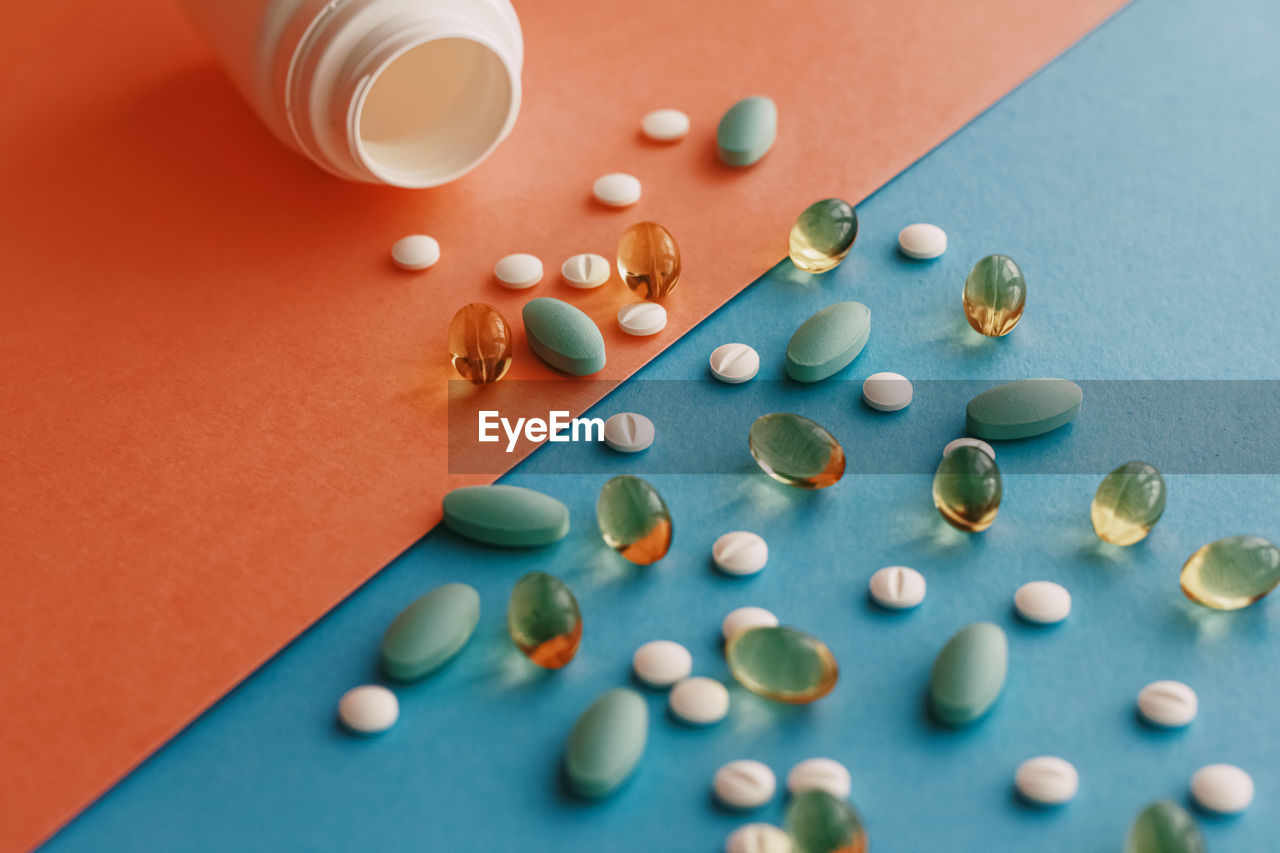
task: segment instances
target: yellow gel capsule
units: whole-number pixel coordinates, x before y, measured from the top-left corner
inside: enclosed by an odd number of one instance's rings
[[[828,694],[837,683],[839,671],[835,657],[822,641],[800,630],[782,626],[762,626],[738,631],[731,635],[726,644],[725,652],[730,671],[736,680],[749,690],[771,700],[792,704],[810,703]]]
[[[1091,522],[1098,537],[1108,543],[1123,546],[1131,545],[1145,538],[1164,512],[1166,500],[1166,486],[1163,477],[1155,467],[1145,462],[1133,461],[1125,464],[1110,472],[1100,485],[1091,505]]]
[[[623,475],[610,479],[603,487],[597,502],[597,521],[603,540],[633,564],[648,565],[662,558],[668,551],[672,538],[672,520],[666,504],[656,490],[646,481],[638,477]]]
[[[934,503],[942,516],[950,525],[966,532],[981,532],[991,526],[997,515],[1002,496],[1002,479],[994,459],[978,447],[962,444],[946,454],[935,473],[932,492]]]
[[[970,326],[983,335],[994,337],[1006,335],[1018,324],[1024,311],[1026,294],[1026,281],[1018,265],[1009,257],[997,254],[984,257],[975,264],[966,279],[963,292],[963,308]]]
[[[645,299],[661,302],[674,290],[679,281],[681,273],[681,255],[676,241],[667,229],[655,222],[643,221],[632,225],[624,231],[619,241],[617,251],[617,264],[620,275],[629,288]]]
[[[854,244],[858,231],[858,219],[853,206],[841,199],[829,198],[814,203],[804,210],[793,225],[789,235],[789,257],[798,268],[807,272],[820,273],[834,268],[847,256]]]
[[[511,366],[513,355],[511,328],[497,308],[483,303],[470,303],[462,307],[453,317],[448,330],[448,342],[452,363],[459,375],[476,385],[495,383],[502,378]]]
[[[1245,607],[1264,597],[1280,583],[1280,547],[1261,537],[1249,535],[1241,535],[1218,540],[1198,549],[1185,563],[1180,578],[1182,590],[1187,597],[1200,604],[1217,610],[1233,610]]]

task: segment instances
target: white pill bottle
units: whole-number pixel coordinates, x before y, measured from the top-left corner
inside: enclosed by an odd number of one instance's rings
[[[509,0],[181,0],[186,11],[251,106],[279,139],[329,172],[350,180],[415,188],[435,186],[456,179],[483,161],[512,130],[520,105],[523,44],[519,22]]]

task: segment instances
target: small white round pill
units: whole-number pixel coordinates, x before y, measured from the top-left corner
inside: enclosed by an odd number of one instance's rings
[[[1138,708],[1143,717],[1152,724],[1167,728],[1178,728],[1190,724],[1198,713],[1198,699],[1196,693],[1187,685],[1181,682],[1170,680],[1162,680],[1148,684],[1140,690],[1137,699]]]
[[[788,791],[795,794],[808,790],[822,790],[839,799],[845,799],[849,797],[852,787],[850,773],[844,765],[837,761],[827,758],[810,758],[796,764],[788,773],[787,784]]]
[[[1038,756],[1023,762],[1018,768],[1015,775],[1015,787],[1024,798],[1034,803],[1045,805],[1059,805],[1067,802],[1074,798],[1078,790],[1079,782],[1078,773],[1072,764],[1061,758],[1053,756]]]
[[[645,115],[642,120],[642,130],[645,136],[654,141],[667,142],[673,142],[682,139],[688,134],[690,127],[690,120],[687,114],[679,110],[667,108],[653,111]]]
[[[626,305],[619,309],[617,316],[617,322],[622,331],[632,336],[648,336],[661,331],[667,323],[667,311],[662,305],[652,302],[641,302]]]
[[[410,235],[402,238],[394,243],[391,252],[393,262],[402,269],[409,270],[423,270],[432,266],[440,259],[440,248],[436,239],[426,235]]]
[[[1191,792],[1197,804],[1207,811],[1220,814],[1237,814],[1248,808],[1254,798],[1254,784],[1250,775],[1239,767],[1228,764],[1212,764],[1201,768],[1193,774],[1191,781]]]
[[[684,679],[673,687],[668,697],[669,709],[681,721],[695,725],[709,725],[720,721],[728,714],[730,696],[725,685],[714,679],[699,676]]]
[[[1024,620],[1038,624],[1055,624],[1067,618],[1071,609],[1071,596],[1068,590],[1059,584],[1049,581],[1033,581],[1020,586],[1015,594],[1014,603],[1017,612]]]
[[[962,437],[949,442],[944,448],[943,453],[943,457],[948,455],[957,448],[963,446],[971,446],[983,451],[994,460],[995,456],[994,450],[988,443],[976,438],[966,437]]]
[[[652,687],[665,688],[685,679],[690,675],[692,668],[692,657],[690,652],[681,644],[668,640],[654,640],[641,645],[634,654],[632,664],[635,675],[642,682]]]
[[[710,368],[713,375],[722,382],[736,384],[748,381],[757,375],[760,365],[760,358],[755,349],[744,343],[728,343],[715,348],[710,357]]]
[[[899,374],[890,372],[880,372],[867,377],[862,386],[863,398],[867,405],[880,411],[890,412],[902,410],[910,404],[913,394],[913,386],[907,378]]]
[[[655,429],[651,420],[637,413],[623,412],[609,417],[605,422],[603,434],[605,443],[614,450],[625,453],[633,453],[645,450],[652,445],[655,435]]]
[[[774,825],[763,823],[750,823],[736,829],[726,838],[725,853],[794,853],[795,848],[790,836],[782,829]]]
[[[926,597],[926,581],[920,573],[912,568],[901,566],[889,566],[879,570],[872,575],[869,582],[869,591],[874,601],[881,606],[890,609],[908,609],[918,606]]]
[[[713,778],[713,789],[716,796],[724,805],[741,810],[757,808],[770,801],[776,792],[776,777],[772,770],[761,762],[748,759],[742,759],[729,762],[718,769]]]
[[[921,260],[937,258],[945,252],[947,247],[947,235],[942,229],[932,224],[918,223],[904,227],[899,233],[898,238],[900,250],[908,257]]]
[[[626,207],[634,204],[640,200],[642,192],[641,184],[638,178],[632,175],[624,173],[612,173],[601,176],[593,183],[593,194],[597,201],[607,206],[614,207]]]
[[[533,255],[525,253],[518,253],[509,255],[499,260],[495,266],[495,275],[501,285],[509,289],[522,289],[531,287],[539,282],[543,275],[543,266],[541,260]]]
[[[726,641],[734,634],[740,631],[758,627],[773,627],[779,624],[777,616],[764,608],[753,606],[744,606],[736,609],[727,614],[722,623],[722,636]]]
[[[338,705],[338,716],[342,723],[351,731],[361,734],[378,734],[390,729],[397,721],[399,713],[398,701],[395,694],[387,688],[379,685],[363,685],[351,689],[342,696]]]
[[[608,260],[601,255],[590,253],[584,253],[572,256],[563,262],[561,269],[562,277],[570,286],[580,289],[591,289],[604,284],[610,277],[612,268]]]
[[[747,531],[733,531],[722,535],[713,544],[712,554],[715,565],[722,571],[728,574],[742,576],[753,575],[759,572],[765,567],[768,557],[768,546],[764,539],[757,534]]]

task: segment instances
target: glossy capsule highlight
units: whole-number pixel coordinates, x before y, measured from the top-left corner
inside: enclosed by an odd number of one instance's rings
[[[985,336],[995,337],[1007,335],[1020,321],[1025,307],[1026,289],[1025,279],[1018,265],[1010,257],[997,254],[984,257],[975,264],[966,279],[963,292],[963,306],[966,317],[972,328]]]
[[[642,221],[629,226],[622,234],[617,247],[617,268],[623,280],[629,288],[644,299],[661,302],[674,290],[679,282],[682,268],[680,251],[675,239],[668,230],[656,222]]]
[[[789,235],[789,257],[799,269],[812,273],[820,273],[834,268],[849,254],[856,240],[858,232],[858,219],[853,206],[841,199],[829,198],[814,203],[804,210],[793,225]]]
[[[516,647],[535,664],[547,669],[559,669],[571,661],[579,648],[583,625],[579,606],[575,597],[567,585],[553,575],[536,571],[522,576],[514,586],[507,610],[508,633]]]
[[[751,454],[762,470],[774,479],[785,484],[805,489],[821,489],[833,485],[841,479],[846,466],[846,459],[842,446],[827,430],[808,418],[788,413],[774,413],[761,416],[754,421],[749,432],[748,441]]]
[[[496,307],[483,303],[470,303],[459,309],[451,320],[448,331],[448,343],[452,365],[461,377],[477,385],[491,384],[501,379],[512,365],[513,353],[511,327]]]
[[[1002,479],[994,459],[978,447],[971,445],[961,445],[946,454],[936,470],[932,491],[933,501],[940,514],[951,526],[966,532],[980,532],[991,526],[997,515],[1002,496]]]
[[[652,564],[666,555],[672,539],[672,521],[667,506],[659,494],[647,481],[634,476],[622,475],[610,479],[603,487],[597,502],[597,521],[604,541],[631,562],[641,565]]]
[[[1091,520],[1094,531],[1102,541],[1121,546],[1131,545],[1145,538],[1164,512],[1167,493],[1166,484],[1160,472],[1148,463],[1133,460],[1117,468],[1106,476],[1097,491],[1091,505]]]

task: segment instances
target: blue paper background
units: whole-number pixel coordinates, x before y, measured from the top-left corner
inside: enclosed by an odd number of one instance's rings
[[[794,761],[821,754],[845,761],[876,851],[1118,850],[1133,814],[1158,796],[1184,801],[1190,773],[1207,762],[1236,762],[1253,773],[1259,791],[1253,809],[1238,819],[1198,818],[1213,850],[1274,850],[1280,777],[1278,602],[1228,615],[1190,605],[1177,590],[1178,567],[1200,543],[1247,531],[1280,540],[1280,489],[1274,476],[1171,475],[1168,513],[1147,542],[1125,550],[1099,546],[1087,522],[1098,473],[1006,476],[1004,507],[990,532],[969,538],[941,525],[928,497],[935,452],[960,429],[963,413],[918,402],[898,416],[871,414],[857,401],[860,378],[887,369],[918,379],[1003,379],[1047,375],[1086,379],[1276,378],[1280,370],[1280,287],[1276,227],[1280,217],[1280,7],[1265,0],[1141,0],[858,208],[863,228],[852,256],[832,274],[811,280],[781,264],[648,367],[641,379],[689,379],[685,391],[645,410],[659,425],[659,445],[631,460],[596,449],[594,473],[556,474],[560,446],[543,449],[505,481],[552,492],[571,507],[573,532],[545,551],[510,552],[478,547],[441,530],[432,533],[264,667],[53,840],[50,851],[199,850],[712,851],[744,820],[782,821],[782,798],[748,818],[720,811],[707,795],[713,770],[730,758],[758,757],[783,777]],[[562,743],[577,714],[602,690],[629,682],[629,655],[644,640],[667,637],[689,645],[699,674],[728,678],[717,640],[720,617],[739,604],[760,604],[826,639],[844,667],[837,690],[813,707],[777,707],[734,687],[730,719],[706,731],[672,723],[654,692],[649,748],[634,780],[614,799],[589,806],[566,797],[556,781]],[[400,689],[402,722],[384,738],[366,741],[344,735],[333,720],[335,702],[346,688],[375,678],[376,645],[387,622],[414,597],[449,579],[477,586],[484,608],[475,639],[451,667],[424,683]],[[860,438],[912,424],[903,475],[851,476],[823,494],[791,491],[760,476],[746,455],[743,425],[762,411],[791,409],[815,416],[857,453]],[[650,569],[632,568],[603,546],[595,532],[594,497],[609,474],[660,470],[666,449],[687,441],[740,449],[740,475],[651,477],[675,515],[676,542],[668,557]],[[867,348],[839,382],[812,388],[774,382],[767,395],[715,383],[705,373],[709,350],[730,339],[750,342],[763,356],[762,378],[780,378],[781,353],[793,327],[819,307],[851,297],[871,306],[874,326]],[[1004,626],[1012,643],[1009,684],[990,718],[960,733],[938,728],[923,715],[923,690],[935,651],[961,625],[986,618]],[[505,602],[514,579],[533,568],[560,574],[577,592],[587,622],[582,652],[566,670],[546,675],[525,662],[505,638]],[[971,263],[995,250],[1017,258],[1030,282],[1027,317],[1008,339],[987,341],[968,331],[960,311],[959,287]],[[1012,772],[1023,759],[1045,753],[1067,757],[1082,774],[1079,798],[1057,812],[1026,809],[1011,796]],[[1156,733],[1134,719],[1135,691],[1157,678],[1184,679],[1200,692],[1201,716],[1186,732]],[[728,580],[709,568],[709,546],[722,531],[756,529],[771,543],[770,566],[754,580]],[[916,612],[889,615],[866,603],[866,578],[887,564],[913,565],[927,576],[930,595]],[[1009,609],[1016,586],[1053,578],[1072,590],[1076,607],[1065,625],[1044,630],[1019,623]],[[949,253],[931,264],[906,261],[895,252],[896,230],[920,219],[940,224],[950,235]],[[1087,439],[1089,417],[1124,418],[1086,402],[1080,422],[1050,437],[996,450],[1009,463]],[[1201,413],[1206,458],[1233,453],[1214,427],[1252,410]],[[682,430],[683,412],[711,407],[725,414],[721,430]],[[626,385],[599,412],[626,409]],[[1127,456],[1146,455],[1139,435]]]

